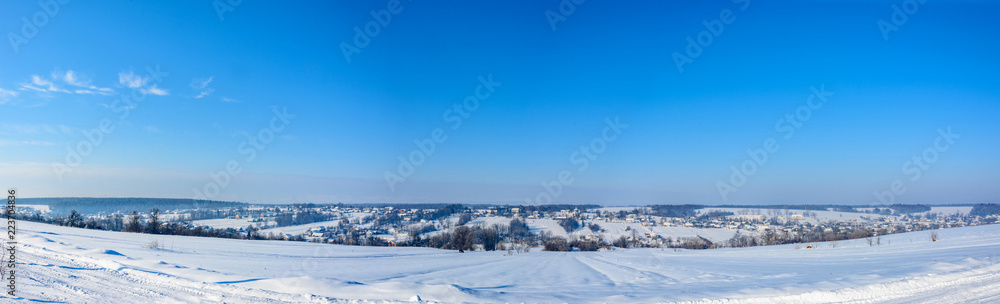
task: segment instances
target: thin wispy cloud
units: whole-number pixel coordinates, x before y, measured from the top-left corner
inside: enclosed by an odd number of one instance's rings
[[[49,79],[38,75],[31,75],[31,82],[22,83],[19,90],[24,91],[33,91],[41,93],[51,93],[53,92],[71,94],[100,95],[112,95],[115,91],[110,88],[98,87],[90,84],[90,80],[83,78],[71,69],[65,72],[52,72]],[[40,97],[47,98],[54,97],[49,94],[41,94]],[[67,85],[74,88],[68,88],[62,85]]]
[[[223,102],[232,103],[237,103],[241,101],[230,98],[226,97],[222,97],[221,99]]]
[[[56,143],[46,141],[28,140],[22,141],[18,141],[6,140],[0,139],[0,146],[22,146],[26,145],[37,146],[54,146],[58,144]]]
[[[198,99],[199,99],[207,96],[211,94],[214,90],[215,89],[210,89],[203,91],[193,98]]]
[[[119,83],[124,86],[128,88],[140,88],[149,80],[135,74],[132,70],[129,71],[123,71],[119,73]]]
[[[155,126],[151,125],[146,125],[143,129],[148,132],[153,133],[159,133],[162,131]]]
[[[150,95],[164,96],[169,95],[169,91],[160,88],[155,84],[147,88],[142,89],[141,92],[144,94]]]
[[[55,70],[47,77],[36,74],[31,75],[27,81],[20,83],[16,91],[0,88],[0,104],[7,104],[24,92],[32,92],[30,100],[42,102],[31,105],[24,105],[28,107],[44,106],[50,99],[57,98],[59,94],[96,95],[110,96],[116,94],[115,89],[93,85],[91,77],[72,70],[61,71]],[[151,78],[139,76],[130,70],[119,72],[119,84],[127,88],[138,89],[144,94],[162,96],[169,95],[169,90],[160,87],[156,84],[149,85]],[[108,104],[100,103],[104,108],[110,108]]]
[[[20,90],[28,90],[40,92],[55,92],[70,93],[70,91],[60,88],[51,81],[47,79],[41,77],[37,75],[32,75],[30,83],[25,83],[21,84]]]
[[[56,80],[60,80],[69,85],[82,88],[84,89],[74,89],[73,92],[79,94],[91,94],[110,95],[114,93],[113,89],[91,85],[91,79],[81,75],[72,70],[68,70],[65,72],[52,72],[52,78]]]
[[[130,110],[135,109],[135,106],[124,104],[120,104],[117,109],[120,110]],[[110,104],[106,103],[98,103],[97,105],[104,107],[106,109],[112,109],[112,107]]]
[[[71,85],[84,87],[85,86],[89,86],[89,80],[84,80],[79,77],[73,70],[69,70],[62,74],[53,73],[53,78],[57,78],[61,77],[64,82]]]
[[[208,96],[214,92],[214,88],[208,88],[208,86],[213,80],[215,76],[211,76],[207,78],[195,78],[190,85],[193,90],[200,92],[193,98],[198,99]]]
[[[119,73],[119,83],[127,88],[138,89],[144,94],[151,95],[164,96],[169,95],[169,91],[165,89],[159,88],[157,84],[146,86],[150,81],[151,77],[143,77],[136,74],[130,70],[128,71],[123,71]]]
[[[26,135],[49,134],[59,134],[60,132],[66,134],[72,134],[72,129],[64,125],[53,126],[48,124],[3,124],[1,130],[6,134],[11,134],[13,133]]]
[[[18,96],[18,92],[1,88],[0,89],[0,104],[5,104],[9,102],[12,99]]]

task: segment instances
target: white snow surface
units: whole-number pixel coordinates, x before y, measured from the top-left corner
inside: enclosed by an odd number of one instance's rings
[[[924,213],[938,213],[946,215],[951,215],[957,213],[968,215],[974,207],[968,206],[947,206],[945,207],[931,207],[931,210]]]
[[[16,206],[19,207],[23,207],[21,208],[31,209],[35,211],[37,211],[43,214],[46,213],[51,212],[50,206],[48,205],[33,205],[27,204],[29,205],[21,204],[20,204]]]
[[[198,220],[192,221],[192,224],[199,226],[206,226],[211,227],[217,229],[224,229],[231,228],[236,229],[245,228],[249,226],[256,226],[257,224],[268,225],[273,225],[277,224],[273,221],[263,222],[253,222],[249,219],[236,219],[225,218],[221,219],[216,219]]]
[[[610,222],[606,220],[584,220],[583,224],[598,224],[604,232],[599,233],[607,240],[613,240],[623,236],[631,236],[633,230],[642,235],[648,232],[652,232],[660,236],[678,238],[687,238],[699,236],[704,237],[712,241],[724,241],[732,238],[736,231],[728,229],[650,226],[644,226],[640,223]],[[532,232],[550,231],[554,236],[573,238],[594,234],[589,228],[583,227],[570,234],[561,226],[557,220],[545,218],[547,219],[525,219]],[[508,225],[512,218],[500,217],[481,217],[471,221],[465,225],[481,225],[490,226],[496,224]]]
[[[271,233],[279,234],[280,235],[287,234],[298,235],[306,232],[313,228],[320,227],[339,227],[342,220],[334,220],[330,221],[326,221],[299,225],[271,228],[262,230],[259,232],[264,235],[268,235]]]
[[[842,241],[837,244],[813,243],[814,249],[793,245],[708,250],[634,249],[594,252],[543,252],[537,248],[528,253],[509,255],[502,251],[458,253],[454,251],[423,248],[362,247],[282,241],[258,241],[140,234],[79,229],[18,221],[17,298],[0,295],[0,303],[309,303],[408,302],[418,299],[423,302],[550,303],[638,303],[661,302],[720,303],[899,303],[972,302],[995,303],[1000,301],[1000,224],[939,230],[939,240],[931,243],[928,231],[885,236],[881,246],[870,247],[864,240]],[[155,240],[162,245],[159,249],[146,247]]]

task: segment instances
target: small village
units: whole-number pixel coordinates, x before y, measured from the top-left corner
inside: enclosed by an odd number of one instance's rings
[[[573,208],[551,208],[499,206],[453,205],[442,208],[408,208],[396,206],[334,206],[252,207],[225,211],[231,215],[221,219],[185,221],[182,212],[173,217],[191,227],[203,225],[217,229],[232,229],[241,234],[256,234],[265,238],[356,245],[393,246],[413,246],[421,240],[464,226],[510,230],[511,221],[517,220],[527,226],[532,237],[515,240],[507,233],[502,233],[501,243],[523,243],[527,246],[542,245],[551,238],[564,238],[569,242],[576,240],[596,242],[600,245],[626,245],[630,247],[662,247],[709,248],[730,246],[739,237],[767,238],[760,244],[833,241],[906,232],[997,223],[998,215],[971,215],[974,207],[930,207],[918,212],[907,213],[883,207],[815,210],[760,208],[745,207],[741,208],[673,208],[669,211],[682,214],[665,215],[662,209],[647,207],[620,207],[568,206]],[[315,222],[301,223],[300,218],[309,218]]]

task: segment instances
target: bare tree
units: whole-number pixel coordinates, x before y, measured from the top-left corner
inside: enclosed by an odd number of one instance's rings
[[[67,226],[74,227],[80,227],[83,221],[82,215],[77,211],[76,210],[72,210],[67,220]]]
[[[624,236],[620,236],[618,239],[613,242],[613,245],[620,248],[627,248],[629,247],[629,243],[627,238]]]
[[[500,234],[498,230],[494,228],[480,228],[476,230],[476,240],[480,242],[484,246],[484,250],[489,251],[495,251],[500,240]]]
[[[140,219],[140,215],[135,211],[134,211],[128,215],[126,222],[126,230],[130,232],[142,232],[142,224]]]
[[[565,238],[557,236],[558,237],[553,237],[546,241],[544,245],[544,251],[570,251],[571,247]]]
[[[157,207],[150,210],[149,221],[148,219],[147,228],[151,234],[155,234],[159,233],[159,225],[161,224],[160,217],[160,211]]]
[[[473,246],[475,237],[473,231],[470,227],[466,226],[460,226],[455,228],[452,235],[452,239],[450,244],[453,249],[464,250],[471,250]]]
[[[469,222],[472,218],[471,214],[467,213],[463,213],[459,218],[457,224],[459,226],[463,225]]]

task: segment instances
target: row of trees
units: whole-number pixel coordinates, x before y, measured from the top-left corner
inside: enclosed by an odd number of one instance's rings
[[[552,237],[544,243],[544,251],[570,251],[575,248],[581,251],[596,251],[601,248],[609,248],[608,244],[594,240],[577,239],[569,240],[563,237]]]
[[[422,238],[419,234],[410,239],[410,245],[445,249],[462,250],[472,250],[478,245],[482,246],[483,250],[490,251],[506,249],[499,243],[504,240],[510,238],[511,231],[508,225],[496,224],[488,227],[480,225],[474,226],[459,226],[450,231],[443,231],[426,238]]]
[[[161,198],[96,198],[74,197],[66,197],[64,198],[30,198],[18,199],[19,203],[29,204],[48,205],[54,214],[67,215],[72,210],[76,210],[86,214],[113,213],[123,210],[148,210],[154,208],[165,208],[170,210],[187,209],[217,209],[236,208],[248,206],[244,203],[235,202],[204,200]]]
[[[984,216],[982,217],[993,215],[1000,215],[1000,205],[996,204],[980,204],[974,206],[968,215],[975,216]]]
[[[433,225],[423,225],[412,228],[408,231],[409,239],[404,242],[391,244],[352,225],[343,226],[337,230],[333,242],[339,244],[356,245],[385,246],[389,245],[404,246],[415,246],[457,250],[471,250],[475,248],[481,248],[486,251],[505,250],[504,243],[516,244],[525,247],[535,244],[542,244],[548,236],[544,234],[540,236],[532,233],[527,224],[523,220],[515,218],[506,225],[502,224],[469,226],[464,224],[448,231],[441,231],[429,236],[423,236],[438,229]]]
[[[294,213],[288,212],[279,214],[274,217],[275,223],[279,227],[308,224],[317,222],[326,221],[333,219],[331,215],[313,210],[307,210]]]
[[[452,230],[439,232],[428,237],[423,236],[438,229],[433,225],[410,227],[410,239],[401,243],[392,243],[379,237],[386,230],[377,227],[395,227],[403,221],[398,213],[388,213],[383,216],[371,216],[365,219],[374,224],[368,229],[359,229],[345,222],[336,233],[335,242],[348,245],[384,246],[388,245],[417,246],[459,250],[478,248],[489,251],[505,249],[503,244],[517,244],[525,246],[544,246],[547,251],[567,251],[575,248],[582,251],[589,251],[612,247],[661,246],[638,244],[639,238],[633,230],[633,238],[620,237],[611,241],[600,239],[568,239],[561,237],[552,237],[550,233],[532,233],[525,221],[516,217],[506,225],[498,224],[489,226],[481,225],[474,226],[464,225],[473,218],[462,205],[449,205],[433,212],[425,213],[439,218],[459,213],[459,226]],[[239,230],[196,227],[177,222],[164,222],[159,209],[153,207],[145,219],[136,210],[126,215],[117,214],[101,218],[87,218],[74,209],[65,217],[46,218],[37,213],[21,216],[26,219],[73,227],[142,233],[250,239],[289,239],[283,235],[263,234],[253,227]],[[729,240],[716,242],[700,237],[666,242],[668,247],[695,249],[730,247],[740,247],[833,241],[863,238],[905,231],[905,227],[898,227],[894,230],[875,231],[870,228],[859,227],[826,231],[824,227],[805,223],[803,232],[793,233],[769,231],[759,234],[750,235],[738,233]],[[304,210],[294,216],[290,213],[281,214],[276,219],[280,226],[286,226],[328,220],[329,216],[313,210]],[[973,213],[979,216],[1000,213],[1000,207],[994,204],[974,206]],[[584,227],[577,219],[565,219],[558,222],[562,227],[571,232]],[[684,213],[691,206],[680,206],[675,208],[663,207],[652,210],[657,213]],[[704,218],[722,217],[733,214],[728,212],[705,213]],[[602,230],[600,226],[593,224],[585,226],[597,233]],[[911,210],[922,210],[924,206],[908,205]],[[302,236],[295,236],[293,240],[303,240]],[[933,230],[938,227],[925,227]],[[832,222],[827,226],[835,226]]]
[[[834,242],[842,240],[857,239],[865,238],[869,239],[877,235],[889,234],[889,232],[884,230],[878,232],[870,228],[857,228],[842,230],[826,231],[822,228],[794,234],[783,232],[768,231],[764,233],[756,235],[750,235],[738,233],[727,241],[721,242],[713,243],[705,239],[700,242],[690,240],[681,244],[679,247],[694,249],[700,249],[730,247],[734,248],[760,246],[801,243],[828,242]]]
[[[580,228],[581,226],[578,220],[571,218],[566,218],[568,219],[563,219],[558,222],[560,226],[561,226],[568,232],[572,232]]]
[[[135,210],[124,216],[117,214],[100,219],[91,218],[87,219],[79,212],[72,209],[67,217],[44,217],[37,213],[29,214],[21,218],[24,220],[40,222],[64,226],[80,228],[139,233],[208,237],[245,239],[255,239],[259,240],[268,239],[284,239],[284,236],[272,234],[266,235],[260,234],[254,227],[248,227],[243,231],[231,228],[223,229],[214,229],[202,226],[193,226],[178,222],[164,222],[159,208],[152,208],[146,219]],[[303,240],[300,236],[294,240]]]

